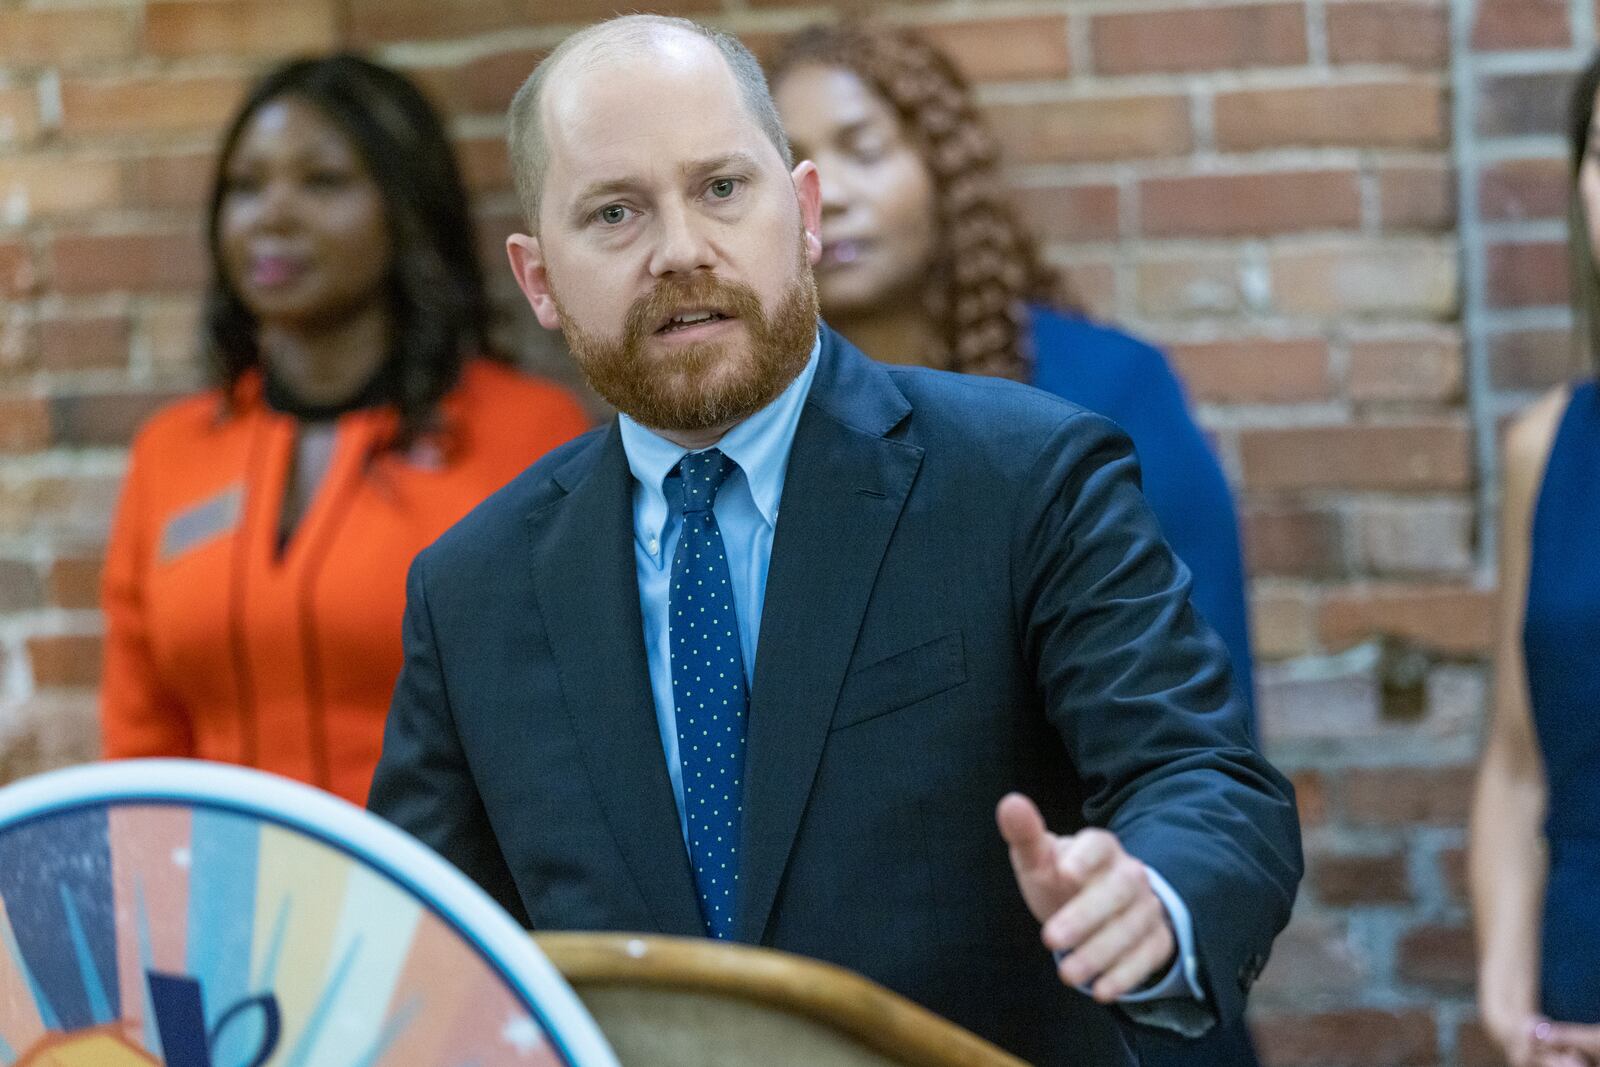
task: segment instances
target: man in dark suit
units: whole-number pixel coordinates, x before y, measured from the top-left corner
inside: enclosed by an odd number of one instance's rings
[[[1224,648],[1188,605],[1189,577],[1158,536],[1126,437],[1105,419],[1014,383],[875,365],[818,321],[813,283],[821,189],[812,163],[793,164],[758,68],[737,42],[683,21],[634,15],[576,34],[537,69],[512,106],[512,158],[532,233],[508,240],[512,268],[543,325],[562,329],[585,375],[623,414],[537,463],[417,558],[409,578],[405,654],[370,806],[440,850],[533,928],[621,929],[733,938],[835,961],[882,982],[1039,1064],[1131,1064],[1123,1027],[1130,1021],[1189,1034],[1236,1014],[1291,906],[1302,863],[1290,786],[1253,749]]]

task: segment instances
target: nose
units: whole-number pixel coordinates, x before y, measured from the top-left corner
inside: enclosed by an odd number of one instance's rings
[[[814,160],[817,164],[821,198],[821,208],[825,216],[841,214],[848,208],[848,199],[843,184],[840,180],[841,168],[836,164],[821,158]]]
[[[698,270],[714,268],[715,264],[715,251],[703,228],[705,223],[695,217],[692,211],[684,205],[665,205],[658,211],[656,241],[651,256],[649,268],[653,276],[660,277],[670,274],[691,274]]]
[[[262,185],[256,206],[256,224],[265,230],[275,231],[291,228],[297,219],[298,205],[298,191],[293,181],[279,178],[266,181]]]

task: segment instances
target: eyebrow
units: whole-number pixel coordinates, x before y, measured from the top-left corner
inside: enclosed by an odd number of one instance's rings
[[[752,171],[758,169],[758,161],[746,152],[732,152],[714,157],[685,163],[679,168],[681,176],[688,178],[724,170]],[[575,209],[580,211],[586,205],[598,199],[635,190],[639,184],[636,180],[624,178],[599,181],[586,186],[574,200]]]

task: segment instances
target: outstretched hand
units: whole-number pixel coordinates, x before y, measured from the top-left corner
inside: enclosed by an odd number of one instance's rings
[[[1019,888],[1030,911],[1041,924],[1041,939],[1050,950],[1062,955],[1057,971],[1065,984],[1087,989],[1098,1002],[1111,1003],[1170,969],[1177,944],[1165,908],[1149,883],[1145,865],[1124,851],[1114,833],[1090,827],[1068,837],[1050,833],[1036,805],[1023,794],[1010,793],[999,802],[996,814],[1000,832],[1010,848],[1010,858]]]

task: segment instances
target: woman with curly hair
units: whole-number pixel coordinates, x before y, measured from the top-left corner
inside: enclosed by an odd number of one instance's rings
[[[884,361],[916,363],[1025,381],[1114,419],[1131,436],[1141,460],[1146,495],[1172,548],[1193,572],[1192,601],[1229,647],[1240,689],[1253,695],[1243,570],[1232,498],[1216,458],[1190,415],[1180,384],[1158,350],[1124,333],[1086,319],[1064,297],[1064,288],[1015,218],[1001,175],[997,143],[977,112],[968,87],[950,59],[912,31],[847,23],[809,28],[786,41],[770,66],[770,83],[796,157],[815,160],[822,181],[822,257],[816,272],[822,312],[829,323],[869,355]],[[1241,1022],[1194,1041],[1169,1040],[1141,1030],[1141,1054],[1147,1064],[1219,1064],[1248,1067],[1256,1058]]]
[[[101,706],[106,756],[190,756],[263,767],[364,804],[402,654],[400,634],[405,574],[413,555],[541,454],[584,430],[587,419],[570,393],[488,359],[487,308],[465,194],[443,126],[420,92],[400,75],[351,55],[291,61],[265,76],[251,92],[222,139],[207,222],[213,276],[205,300],[203,342],[215,386],[157,413],[137,436],[108,548],[102,599],[107,621]]]

